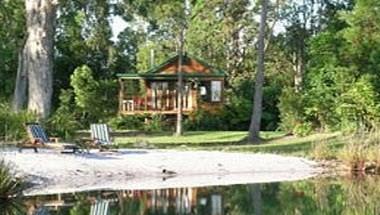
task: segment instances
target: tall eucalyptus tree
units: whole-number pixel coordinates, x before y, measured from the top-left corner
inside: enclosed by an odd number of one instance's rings
[[[26,35],[25,42],[22,53],[20,54],[19,65],[16,84],[14,108],[18,109],[24,100],[25,90],[27,85],[28,93],[28,110],[34,112],[42,118],[46,118],[50,114],[51,108],[51,101],[53,90],[53,68],[54,40],[56,13],[58,4],[58,0],[25,0],[26,18]]]

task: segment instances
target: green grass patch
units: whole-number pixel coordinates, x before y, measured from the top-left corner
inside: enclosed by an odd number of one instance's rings
[[[152,134],[140,135],[129,137],[121,137],[115,138],[115,142],[117,143],[119,147],[136,147],[149,145],[150,146],[158,148],[163,148],[183,146],[191,147],[210,146],[223,146],[237,144],[244,140],[247,136],[248,133],[245,131],[195,131],[193,132],[186,132],[183,136],[179,137],[174,136],[172,133],[160,133]],[[261,135],[265,140],[269,140],[281,137],[285,135],[284,133],[280,132],[262,132]]]
[[[327,133],[323,134],[314,134],[306,137],[284,136],[263,142],[262,144],[254,145],[235,145],[223,147],[210,147],[209,150],[218,150],[238,152],[251,152],[270,153],[290,155],[309,157],[312,156],[315,145],[324,142],[332,153],[332,157],[335,157],[337,150],[343,146],[343,142],[339,140],[339,133]]]
[[[130,137],[120,137],[115,140],[119,147],[146,148],[166,148],[186,150],[212,150],[238,152],[249,152],[272,153],[290,155],[309,157],[314,157],[318,151],[316,146],[323,143],[329,152],[329,156],[336,158],[337,151],[344,146],[339,133],[325,133],[315,134],[304,137],[288,136],[281,132],[262,132],[261,135],[264,141],[260,144],[256,145],[248,144],[244,144],[244,140],[247,136],[248,133],[244,131],[195,131],[193,132],[186,132],[183,136],[179,137],[174,136],[172,133],[161,133],[141,135]]]

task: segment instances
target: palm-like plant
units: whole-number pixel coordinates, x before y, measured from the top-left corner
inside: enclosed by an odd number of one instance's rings
[[[25,188],[25,183],[20,179],[15,177],[10,168],[3,160],[0,160],[0,211],[5,215],[14,215],[23,213],[22,193]]]

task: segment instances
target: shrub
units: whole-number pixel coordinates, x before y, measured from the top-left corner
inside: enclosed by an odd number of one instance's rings
[[[24,214],[23,212],[22,202],[21,198],[23,190],[26,188],[26,184],[20,179],[15,177],[10,168],[3,160],[0,160],[0,211],[4,214],[10,214],[8,215],[17,214]]]
[[[5,103],[0,103],[0,137],[3,137],[4,140],[19,140],[26,137],[25,123],[29,122],[36,121],[37,117],[33,114],[26,111],[22,111],[17,113],[13,112],[10,107],[9,104]]]
[[[361,142],[351,142],[346,145],[341,150],[338,154],[338,158],[343,162],[352,170],[364,170],[365,163],[367,159],[367,155],[368,149],[366,145],[362,144],[359,143]]]
[[[328,146],[328,141],[326,140],[321,140],[323,141],[313,143],[313,148],[311,153],[311,157],[317,160],[326,160],[331,158],[332,156],[331,150]]]
[[[154,114],[150,120],[144,125],[144,130],[147,131],[154,131],[158,132],[159,131],[163,131],[167,129],[167,126],[164,120],[164,116],[159,114]]]
[[[144,127],[144,123],[145,117],[142,115],[129,115],[125,116],[117,116],[110,119],[109,119],[108,123],[112,129],[117,130],[123,129],[130,130],[142,130]]]
[[[365,75],[361,77],[358,81],[351,85],[349,89],[341,94],[339,98],[339,104],[336,110],[341,120],[341,129],[346,130],[353,130],[361,128],[373,128],[375,124],[379,122],[379,117],[380,107],[378,104],[379,100],[379,96],[374,86],[371,82],[371,79],[376,79],[373,77]]]
[[[223,130],[228,130],[228,124],[223,122],[225,121],[224,120],[223,113],[219,111],[213,112],[212,112],[205,110],[200,109],[188,115],[190,116],[185,120],[184,125],[185,129],[188,130],[202,131]]]
[[[75,107],[72,101],[73,99],[73,94],[72,90],[62,90],[59,98],[60,100],[60,105],[53,115],[48,119],[47,123],[50,133],[50,135],[55,136],[61,137],[67,140],[73,139],[76,130],[80,127],[80,123],[76,119],[75,114]]]
[[[229,130],[248,130],[250,122],[251,115],[252,109],[252,100],[246,98],[242,96],[230,96],[229,101],[226,105],[221,112],[215,114],[208,113],[208,120],[213,121],[211,125],[216,125],[216,128],[212,130],[217,130],[221,126],[216,124],[220,122],[225,122],[222,127]],[[215,119],[209,119],[213,117]]]
[[[71,85],[73,88],[74,95],[74,99],[77,111],[81,113],[80,116],[80,121],[87,126],[91,123],[96,122],[102,121],[111,116],[116,114],[117,108],[117,85],[116,81],[112,80],[95,80],[92,70],[86,65],[76,68],[74,72],[71,76]]]
[[[280,117],[281,121],[280,125],[280,129],[286,132],[293,133],[293,132],[297,133],[297,129],[299,131],[305,130],[309,126],[304,126],[303,123],[305,123],[303,97],[300,93],[296,93],[293,88],[284,88],[279,99],[278,107],[280,111]],[[298,133],[303,133],[302,131]]]
[[[358,132],[354,134],[346,140],[347,144],[340,150],[338,154],[338,158],[346,164],[351,170],[358,171],[363,171],[371,173],[380,173],[380,130],[376,127],[369,131],[363,130]]]
[[[313,129],[311,123],[307,122],[305,122],[301,124],[298,124],[294,127],[293,132],[296,136],[302,136],[300,137],[306,136],[312,133]]]

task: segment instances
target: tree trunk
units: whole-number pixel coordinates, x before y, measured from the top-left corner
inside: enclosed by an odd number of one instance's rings
[[[23,65],[22,70],[27,70],[28,78],[28,110],[37,113],[38,117],[45,118],[49,115],[51,108],[51,100],[53,88],[52,89],[53,69],[53,48],[55,26],[56,10],[58,2],[57,0],[25,0],[27,25],[27,38],[24,48]]]
[[[25,104],[26,104],[27,98],[27,67],[26,69],[24,64],[25,62],[24,58],[26,57],[26,54],[23,48],[19,50],[18,57],[18,65],[16,81],[14,92],[13,100],[12,103],[12,107],[13,111],[18,112],[23,109]]]
[[[261,125],[262,107],[263,88],[265,67],[264,63],[265,53],[265,28],[267,13],[267,0],[261,0],[262,9],[261,14],[259,30],[258,46],[257,69],[255,84],[255,90],[251,120],[249,129],[249,133],[248,142],[257,144],[261,141],[259,134]]]
[[[182,105],[183,99],[183,82],[182,65],[183,57],[184,29],[182,28],[180,33],[179,42],[180,48],[179,46],[178,63],[178,84],[177,82],[178,88],[178,96],[177,115],[176,135],[177,136],[181,136],[183,133],[183,125],[182,121],[183,115],[183,109]]]

